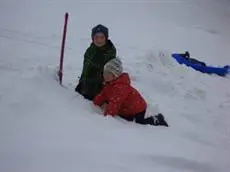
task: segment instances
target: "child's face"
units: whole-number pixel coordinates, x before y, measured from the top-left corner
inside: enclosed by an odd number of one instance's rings
[[[107,82],[109,82],[115,79],[115,76],[113,74],[106,72],[103,73],[104,77],[104,80]]]
[[[104,34],[102,33],[97,33],[93,38],[93,42],[96,46],[101,47],[105,45],[106,43],[106,38]]]

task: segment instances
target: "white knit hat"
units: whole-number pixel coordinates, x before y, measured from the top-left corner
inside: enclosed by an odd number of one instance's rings
[[[121,62],[120,58],[116,57],[118,58],[115,58],[106,63],[104,67],[104,72],[108,72],[113,74],[114,76],[118,77],[122,74],[123,70],[122,62]]]

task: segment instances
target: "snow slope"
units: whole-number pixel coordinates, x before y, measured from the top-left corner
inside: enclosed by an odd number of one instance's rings
[[[230,64],[230,2],[226,0],[164,1],[113,1],[39,0],[1,0],[0,5],[0,141],[0,172],[35,172],[120,171],[195,172],[228,172],[230,167],[230,116],[230,79],[212,75],[205,75],[180,65],[170,58],[170,53],[187,50],[209,64],[222,65]],[[149,111],[153,113],[159,111],[165,114],[171,128],[142,126],[117,119],[100,115],[102,112],[73,91],[78,77],[81,73],[83,54],[90,42],[90,28],[99,23],[107,25],[110,29],[110,34],[124,63],[125,70],[130,73],[133,83],[143,94],[149,104]],[[63,21],[63,16],[66,11],[70,12],[70,18],[64,70],[64,88],[57,85],[55,73],[58,62]]]

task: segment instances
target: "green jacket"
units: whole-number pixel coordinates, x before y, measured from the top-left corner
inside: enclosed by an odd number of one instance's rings
[[[116,57],[116,49],[112,42],[109,39],[106,44],[102,47],[98,47],[94,44],[92,43],[88,49],[86,51],[84,57],[83,69],[79,83],[81,86],[80,93],[83,95],[91,96],[93,97],[97,95],[101,90],[102,89],[103,77],[103,72],[104,66],[107,62]]]

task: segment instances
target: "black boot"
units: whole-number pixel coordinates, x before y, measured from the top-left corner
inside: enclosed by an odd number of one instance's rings
[[[154,119],[154,125],[159,126],[164,126],[168,127],[168,123],[164,120],[166,119],[164,117],[161,113],[153,117]]]

